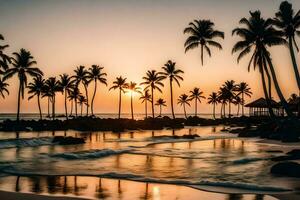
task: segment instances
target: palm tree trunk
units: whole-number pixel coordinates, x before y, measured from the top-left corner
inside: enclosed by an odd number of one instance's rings
[[[78,116],[77,107],[77,98],[75,98],[75,116],[77,117]]]
[[[120,119],[121,111],[121,90],[120,88],[119,95],[119,106],[118,119]]]
[[[152,100],[151,104],[152,102],[152,116],[154,120],[154,94],[153,87],[151,87]]]
[[[203,67],[203,64],[204,60],[203,56],[203,52],[204,48],[203,50],[204,46],[205,45],[201,45],[201,63]]]
[[[73,100],[71,100],[71,105],[70,116],[72,116],[73,112]]]
[[[160,105],[160,112],[159,116],[161,117],[162,107],[162,105]]]
[[[222,102],[220,110],[220,115],[222,119],[223,117],[223,104]]]
[[[195,98],[195,115],[197,118],[197,98]]]
[[[263,59],[263,66],[267,76],[268,82],[268,89],[269,99],[272,100],[272,86],[271,77],[268,69],[267,66],[265,59]]]
[[[264,75],[264,68],[262,66],[258,66],[260,67],[261,80],[262,80],[263,89],[266,101],[269,109],[268,108],[269,112],[271,118],[275,118],[275,117],[271,104],[268,92],[267,93],[267,89]]]
[[[20,102],[21,98],[20,100],[21,96],[21,80],[20,82],[18,94],[18,100],[17,115],[17,121],[19,121],[20,109]]]
[[[86,95],[87,104],[86,105],[86,114],[88,117],[89,113],[89,104],[88,95],[87,84],[84,84],[85,91]]]
[[[172,116],[174,120],[175,118],[174,110],[173,101],[173,94],[172,83],[172,79],[170,79],[170,85],[171,99],[171,104]]]
[[[40,120],[42,120],[42,115],[40,101],[40,96],[38,93],[37,97],[38,105],[40,117]]]
[[[133,109],[133,96],[131,91],[131,114],[132,120],[134,120]]]
[[[65,102],[65,112],[66,118],[68,121],[68,117],[67,104],[67,92],[65,89],[65,97],[64,102],[65,100],[64,104]]]
[[[185,118],[187,118],[185,105],[184,103],[183,105]]]
[[[213,117],[215,120],[215,103],[213,103]]]
[[[147,119],[147,100],[145,100],[145,116]]]
[[[238,116],[239,116],[240,106],[240,104],[238,104],[237,115]]]
[[[296,60],[293,46],[292,37],[289,37],[289,45],[290,53],[293,65],[295,75],[298,87],[299,92],[300,90],[300,76]]]
[[[231,118],[231,101],[229,101],[229,106],[228,104],[229,112],[229,118]]]
[[[54,121],[55,117],[55,93],[53,96],[52,102],[53,100],[52,105],[52,117]]]
[[[93,107],[94,103],[94,99],[96,94],[97,88],[97,81],[95,78],[94,87],[94,91],[91,103],[91,112],[93,116],[94,114]]]
[[[273,81],[276,91],[283,107],[289,118],[290,117],[294,117],[294,115],[290,109],[281,91],[279,84],[277,80],[276,74],[272,63],[271,59],[267,53],[266,54],[267,61],[269,65],[269,66]]]
[[[47,103],[48,108],[47,113],[48,111],[48,117],[50,117],[50,97],[48,95],[48,105]]]
[[[242,116],[244,116],[244,92],[242,92]]]

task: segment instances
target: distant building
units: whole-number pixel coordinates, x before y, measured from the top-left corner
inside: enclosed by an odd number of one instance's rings
[[[250,103],[244,106],[249,108],[249,116],[269,116],[268,105],[266,99],[262,98],[260,98]],[[284,116],[284,110],[281,105],[281,104],[273,100],[269,100],[271,101],[271,106],[275,115],[280,116]]]

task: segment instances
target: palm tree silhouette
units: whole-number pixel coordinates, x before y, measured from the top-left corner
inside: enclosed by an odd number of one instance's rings
[[[220,115],[221,113],[221,118],[226,117],[226,105],[228,101],[228,98],[227,91],[224,87],[220,87],[218,93],[218,100],[221,104],[221,108]]]
[[[75,80],[67,74],[63,74],[61,75],[60,76],[59,85],[61,88],[64,95],[64,100],[65,112],[66,118],[68,121],[68,116],[67,103],[67,99],[69,91],[74,87],[74,82]]]
[[[131,107],[131,112],[132,120],[134,119],[134,115],[133,112],[134,114],[133,107],[133,94],[136,93],[142,94],[141,91],[141,87],[137,86],[137,83],[133,82],[130,82],[128,85],[127,89],[130,91]]]
[[[294,36],[298,35],[299,37],[300,33],[299,29],[300,27],[300,14],[299,10],[295,15],[295,13],[291,4],[287,1],[283,1],[280,5],[279,10],[275,15],[276,16],[273,20],[273,24],[280,30],[282,31],[284,35],[287,39],[291,58],[293,65],[295,75],[299,92],[300,92],[300,76],[299,72],[295,55],[294,49],[295,47],[299,53],[299,49]]]
[[[74,100],[75,110],[75,115],[77,118],[78,114],[77,105],[77,101],[80,95],[81,97],[82,95],[79,90],[77,86],[75,84],[73,87],[72,86],[68,92],[68,99],[73,102]]]
[[[138,99],[142,100],[142,103],[145,103],[145,118],[147,118],[147,103],[148,101],[151,102],[151,95],[149,94],[149,90],[145,90],[141,97]]]
[[[10,78],[15,75],[17,75],[19,80],[18,99],[17,117],[17,121],[19,121],[20,110],[20,106],[21,96],[23,100],[24,98],[24,91],[27,85],[27,81],[28,77],[27,76],[37,77],[38,76],[42,76],[43,72],[38,68],[32,66],[36,64],[36,61],[33,60],[33,57],[30,52],[24,49],[21,49],[20,52],[15,52],[12,54],[16,57],[10,59],[12,59],[12,68],[10,68],[5,71],[3,79],[5,80]]]
[[[50,91],[46,84],[44,84],[44,87],[42,89],[42,98],[47,97],[47,117],[50,117],[50,103],[52,102],[51,99],[52,94],[50,94]]]
[[[163,72],[161,72],[161,73],[164,78],[167,78],[168,76],[170,83],[171,100],[171,104],[172,116],[174,120],[175,118],[174,110],[173,99],[173,81],[175,81],[180,88],[180,85],[179,80],[183,81],[183,78],[179,75],[185,73],[182,70],[178,69],[176,69],[176,62],[172,62],[170,59],[164,66],[163,68],[162,66]]]
[[[75,69],[77,70],[74,70],[75,74],[73,77],[74,77],[76,81],[75,82],[78,89],[80,83],[82,83],[84,87],[85,91],[86,98],[87,102],[86,107],[86,115],[88,116],[89,99],[88,98],[88,85],[90,82],[89,78],[88,77],[89,73],[88,72],[85,68],[85,66],[80,66]]]
[[[51,96],[52,106],[52,117],[54,121],[55,118],[55,110],[56,96],[56,92],[61,92],[63,91],[62,88],[61,88],[58,80],[56,80],[56,77],[52,77],[48,78],[45,82],[46,88],[50,91],[48,91]]]
[[[7,88],[9,85],[9,84],[5,82],[1,77],[0,80],[0,95],[3,97],[1,98],[5,98],[5,94],[6,92],[8,96],[9,94],[9,92]]]
[[[147,75],[143,77],[144,82],[141,83],[141,85],[145,85],[147,86],[143,89],[146,90],[150,88],[151,88],[151,96],[152,114],[152,118],[154,118],[154,90],[156,89],[160,92],[162,93],[162,89],[161,91],[160,87],[164,87],[164,84],[161,82],[164,78],[160,73],[155,70],[148,70],[146,74]]]
[[[237,42],[234,46],[232,50],[233,53],[239,51],[241,51],[237,59],[238,61],[246,55],[250,53],[253,48],[254,50],[252,55],[248,66],[248,70],[250,70],[251,63],[253,63],[254,67],[258,66],[260,71],[265,97],[269,106],[269,111],[271,116],[274,117],[273,109],[271,109],[271,105],[265,82],[264,75],[265,70],[270,70],[270,71],[276,91],[280,99],[281,103],[289,117],[294,116],[289,107],[281,91],[276,75],[273,64],[271,60],[270,53],[267,48],[276,45],[284,44],[286,43],[285,39],[281,38],[282,34],[280,31],[275,30],[272,26],[272,20],[268,19],[266,20],[261,17],[260,11],[256,11],[254,12],[250,12],[250,19],[242,18],[239,23],[245,25],[245,28],[235,28],[232,33],[236,34],[242,38],[242,40]]]
[[[113,90],[119,89],[119,106],[118,119],[122,118],[121,117],[121,101],[122,93],[126,93],[126,92],[125,88],[126,89],[128,88],[128,84],[126,83],[126,79],[128,78],[123,78],[121,75],[119,78],[118,76],[114,82],[113,81],[113,85],[109,90],[115,89]]]
[[[241,94],[242,112],[242,116],[244,116],[244,105],[245,101],[244,96],[245,95],[249,97],[251,97],[252,94],[251,89],[247,83],[246,82],[242,82],[237,85],[236,86],[236,90],[237,94],[235,95],[240,96]]]
[[[8,64],[11,63],[11,58],[3,52],[8,46],[9,48],[9,45],[0,45],[0,74],[4,73],[4,70],[5,72],[8,68],[9,67]],[[0,34],[0,40],[4,40],[4,38],[2,34]]]
[[[242,98],[238,96],[235,96],[235,97],[232,102],[233,104],[238,106],[237,112],[237,116],[239,116],[240,109],[240,105],[243,105],[244,103],[242,100]]]
[[[178,99],[178,104],[181,106],[183,106],[185,118],[187,118],[186,109],[185,105],[191,106],[190,105],[189,100],[190,102],[189,96],[185,94],[181,94]]]
[[[97,87],[97,82],[99,81],[101,83],[106,85],[107,87],[107,80],[106,78],[107,74],[102,72],[102,70],[105,68],[98,66],[100,65],[92,65],[90,69],[89,67],[89,71],[87,76],[90,81],[93,81],[94,79],[94,92],[92,97],[91,106],[91,112],[93,116],[94,114],[94,100],[96,95]]]
[[[159,106],[160,110],[159,117],[163,116],[161,115],[162,111],[162,106],[166,106],[166,101],[164,99],[160,98],[156,101],[155,105]]]
[[[212,104],[213,106],[213,118],[216,119],[215,114],[215,108],[216,106],[219,102],[219,98],[217,93],[215,92],[213,92],[209,95],[208,100],[208,104]]]
[[[80,106],[81,111],[81,115],[82,117],[83,105],[86,104],[87,104],[87,98],[86,100],[85,96],[81,95],[79,95],[78,99],[78,103]]]
[[[197,116],[197,102],[199,101],[200,104],[201,102],[201,98],[204,99],[205,99],[205,96],[203,96],[203,92],[199,90],[201,89],[196,87],[194,89],[190,91],[191,95],[190,96],[190,100],[194,100],[195,98],[195,116]]]
[[[203,66],[203,60],[204,60],[203,55],[204,47],[210,58],[211,56],[211,51],[209,47],[210,46],[216,47],[217,48],[221,50],[222,48],[221,44],[213,40],[218,37],[224,39],[224,32],[219,31],[214,29],[214,23],[209,20],[194,20],[194,22],[190,22],[188,27],[184,29],[184,34],[188,34],[190,35],[187,39],[184,45],[185,49],[185,52],[198,47],[200,44],[201,50],[201,62]]]
[[[237,88],[234,80],[229,80],[225,82],[222,87],[223,87],[224,90],[223,91],[224,94],[222,95],[226,98],[229,105],[229,118],[231,118],[231,102],[232,104],[235,99],[236,95],[235,93],[236,89]]]
[[[28,97],[28,100],[32,99],[35,96],[37,96],[37,100],[38,106],[39,111],[40,119],[42,119],[42,114],[40,102],[40,98],[42,94],[45,84],[45,80],[40,76],[38,76],[33,78],[33,82],[29,83],[28,88],[29,89],[28,94],[30,94],[32,95]]]

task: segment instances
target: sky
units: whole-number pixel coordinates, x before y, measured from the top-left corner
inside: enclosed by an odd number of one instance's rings
[[[10,54],[24,48],[30,51],[37,62],[37,66],[44,72],[46,78],[52,76],[58,76],[63,73],[72,74],[74,69],[81,64],[89,68],[93,63],[102,66],[107,74],[108,86],[100,85],[95,101],[94,110],[98,113],[116,113],[118,109],[118,91],[107,91],[115,78],[121,75],[129,81],[140,83],[147,70],[159,70],[170,59],[176,62],[177,67],[184,71],[184,80],[179,88],[175,86],[173,98],[177,99],[180,94],[187,93],[195,87],[200,87],[206,96],[220,87],[224,81],[233,79],[237,82],[246,81],[252,89],[253,95],[252,100],[263,95],[259,71],[247,71],[248,57],[238,64],[236,60],[237,56],[231,54],[232,47],[239,38],[231,35],[232,29],[238,26],[239,19],[249,16],[249,12],[259,9],[264,17],[273,17],[278,8],[281,1],[277,0],[172,0],[40,0],[0,0],[0,32],[5,38],[5,43],[10,45],[6,52]],[[184,29],[193,19],[211,19],[215,24],[215,28],[225,32],[225,40],[219,40],[223,47],[222,51],[212,48],[212,57],[205,56],[204,66],[201,66],[200,55],[200,49],[195,49],[185,54],[183,45],[187,35],[182,34]],[[283,92],[286,97],[297,91],[288,48],[281,46],[270,48],[271,54],[280,84]],[[7,113],[16,112],[18,79],[14,78],[8,81],[10,93],[5,99],[0,99],[0,111]],[[22,102],[21,113],[38,112],[36,98],[28,101],[26,96]],[[155,92],[155,99],[162,98],[166,99],[168,106],[162,111],[169,113],[171,109],[169,105],[170,98],[169,85],[166,80],[162,94]],[[204,100],[198,109],[199,113],[211,113],[213,107]],[[125,93],[122,112],[130,113],[130,100],[129,95]],[[56,109],[59,113],[64,111],[63,95],[58,94]],[[143,113],[144,107],[135,95],[135,112]],[[300,0],[290,0],[296,11],[300,8]],[[175,113],[183,113],[182,108],[175,103]],[[43,111],[46,112],[47,102],[44,98],[42,102]],[[89,87],[90,98],[92,96],[93,86],[92,83]],[[193,106],[186,110],[193,113]],[[252,99],[246,99],[247,103]],[[299,53],[297,59],[299,63]]]

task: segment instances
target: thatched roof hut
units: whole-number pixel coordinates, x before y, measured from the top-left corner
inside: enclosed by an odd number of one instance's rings
[[[267,102],[265,98],[260,98],[252,102],[245,105],[245,107],[248,107],[249,109],[249,115],[252,116],[268,116],[269,114],[269,108]],[[277,101],[271,100],[271,106],[274,112],[274,114],[279,115],[283,115],[284,113],[282,107],[281,109],[281,104],[276,102]]]

